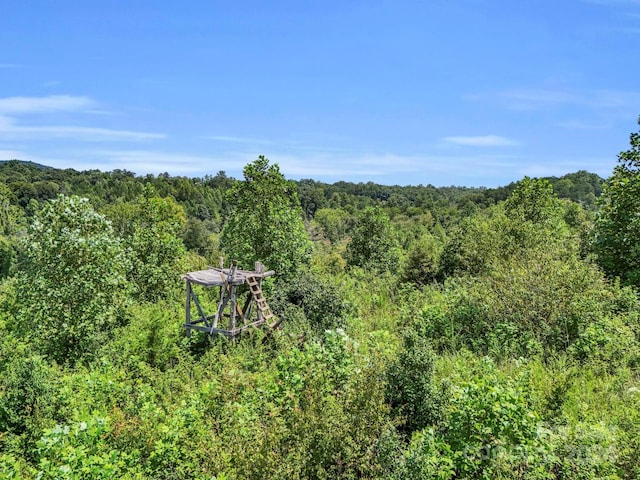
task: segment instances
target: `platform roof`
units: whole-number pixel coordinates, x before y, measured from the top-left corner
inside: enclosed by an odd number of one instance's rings
[[[273,276],[276,273],[272,270],[261,273],[255,271],[241,270],[237,269],[231,279],[231,269],[225,268],[222,269],[213,267],[208,269],[191,272],[185,274],[180,277],[189,282],[205,286],[221,286],[225,284],[225,279],[228,284],[235,285],[240,285],[245,283],[247,277],[262,278]]]

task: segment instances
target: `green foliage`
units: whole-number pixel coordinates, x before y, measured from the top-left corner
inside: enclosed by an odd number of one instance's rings
[[[110,428],[107,419],[102,417],[92,417],[85,421],[78,422],[71,425],[56,425],[53,429],[48,429],[38,443],[37,455],[39,459],[37,479],[76,480],[88,478],[97,479],[128,478],[126,479],[144,478],[138,464],[138,452],[123,452],[109,448],[107,438],[110,432]]]
[[[570,199],[573,203],[577,203],[590,210],[595,209],[597,199],[602,193],[604,180],[596,174],[581,170],[580,171],[568,174],[560,178],[556,178],[552,177],[548,179],[553,185],[554,190],[559,197],[565,199]]]
[[[10,236],[15,234],[23,228],[24,224],[24,212],[20,207],[16,205],[14,196],[10,189],[4,184],[0,183],[0,236]]]
[[[611,317],[603,317],[586,326],[575,343],[570,348],[571,355],[582,362],[589,362],[600,367],[604,370],[612,373],[623,367],[637,367],[640,363],[640,344],[633,326],[637,329],[640,325],[637,318],[631,319],[629,313]]]
[[[107,356],[114,364],[135,365],[142,361],[154,368],[166,370],[176,363],[184,354],[182,342],[184,335],[183,326],[175,320],[184,315],[183,309],[175,305],[169,305],[163,302],[130,306],[128,313],[130,320],[127,325],[119,328],[115,333],[115,339],[102,349],[102,354]]]
[[[280,448],[287,452],[278,476],[287,473],[293,478],[371,478],[381,468],[373,462],[376,453],[372,447],[380,436],[389,426],[382,385],[384,381],[379,374],[380,366],[375,357],[369,357],[365,364],[360,361],[356,344],[340,330],[326,332],[323,343],[312,342],[302,350],[293,350],[278,359],[278,389],[275,399],[281,406],[289,433],[284,438]]]
[[[23,229],[24,223],[24,214],[21,208],[14,204],[13,194],[4,184],[0,183],[0,278],[6,278],[14,267],[16,254],[15,239],[16,234]]]
[[[280,172],[277,164],[271,165],[263,155],[244,168],[244,181],[235,183],[227,195],[227,201],[231,209],[230,215],[222,231],[220,242],[223,250],[230,258],[238,260],[241,268],[253,268],[254,261],[261,261],[268,269],[274,269],[279,276],[288,277],[293,275],[304,266],[309,264],[311,245],[302,220],[302,213],[294,184],[286,180]]]
[[[635,290],[607,281],[585,254],[591,216],[579,203],[559,202],[544,181],[528,179],[501,189],[481,189],[383,186],[370,183],[287,182],[263,160],[247,168],[250,178],[238,184],[223,173],[199,180],[164,175],[137,177],[130,172],[63,171],[14,162],[0,165],[0,197],[6,198],[3,237],[9,250],[22,234],[22,205],[33,224],[22,264],[13,263],[0,287],[0,478],[298,479],[363,478],[404,479],[435,478],[548,479],[638,478],[640,472],[640,388],[638,382],[640,307]],[[203,255],[216,256],[219,225],[232,222],[223,191],[251,193],[235,214],[287,211],[296,222],[302,217],[288,195],[298,187],[315,246],[310,270],[269,285],[268,301],[286,320],[279,331],[250,330],[238,340],[183,336],[184,290],[177,297],[178,273],[207,267]],[[390,260],[373,248],[374,265],[343,267],[347,240],[357,234],[353,221],[370,207],[371,223],[360,235],[393,252]],[[579,174],[550,180],[558,196],[576,197],[586,207],[597,192],[597,177]],[[82,200],[45,202],[55,192],[82,193],[111,218],[115,231]],[[289,204],[269,211],[271,196],[256,194],[278,190]],[[200,298],[209,306],[218,302],[216,289],[205,289]],[[127,306],[126,274],[140,301]],[[65,351],[62,334],[85,341]],[[73,301],[68,316],[59,314]],[[400,264],[398,244],[406,253]],[[375,225],[386,233],[380,241]],[[266,238],[286,241],[271,232]]]
[[[604,422],[592,423],[585,423],[581,422],[570,427],[564,426],[559,428],[549,440],[550,445],[554,450],[556,460],[552,470],[556,478],[576,479],[603,479],[616,480],[624,478],[621,469],[617,464],[618,451],[620,450],[619,435],[616,429],[607,426]]]
[[[509,198],[503,203],[485,213],[480,213],[462,221],[451,237],[442,254],[441,271],[444,277],[465,274],[476,275],[489,272],[495,265],[537,248],[552,249],[556,252],[564,251],[570,255],[578,250],[578,242],[572,235],[564,221],[562,204],[555,196],[549,183],[543,180],[525,178],[516,187]]]
[[[428,342],[411,330],[404,337],[402,346],[397,359],[390,364],[387,374],[387,397],[393,410],[403,423],[403,430],[409,433],[440,424],[444,393],[438,389],[433,379],[434,354]]]
[[[5,278],[8,276],[15,262],[16,253],[15,251],[15,247],[12,241],[5,237],[0,236],[0,279]]]
[[[307,272],[298,274],[295,278],[279,281],[274,288],[274,295],[269,298],[270,305],[278,316],[288,321],[301,322],[308,325],[312,333],[322,335],[325,330],[341,327],[347,315],[351,311],[351,307],[344,299],[340,291],[334,284],[330,283],[311,273]],[[291,311],[289,306],[298,306],[304,315],[304,319],[288,318],[286,313]]]
[[[0,381],[0,431],[9,432],[20,435],[28,431],[32,436],[53,413],[54,402],[54,373],[41,357],[35,355],[26,357],[17,356],[4,367],[4,371]]]
[[[325,238],[333,243],[337,242],[345,238],[353,223],[353,217],[348,213],[341,209],[323,208],[315,211],[314,221],[320,228],[324,238]]]
[[[612,177],[606,182],[600,205],[601,207],[597,218],[594,247],[599,263],[607,274],[611,276],[619,276],[624,284],[640,286],[640,244],[638,240],[640,236],[640,132],[635,132],[630,135],[630,149],[619,154],[618,158],[619,164],[615,168]]]
[[[427,428],[414,434],[404,456],[402,464],[397,470],[392,477],[395,480],[420,480],[424,479],[445,480],[453,478],[455,474],[454,456],[450,446],[443,441],[432,428]]]
[[[545,478],[543,467],[548,458],[540,432],[539,416],[531,409],[527,402],[527,392],[518,382],[501,380],[495,375],[491,364],[487,363],[487,374],[456,389],[454,393],[443,439],[454,452],[453,458],[457,477],[472,478],[521,478],[528,474],[538,471],[541,475],[536,478]],[[535,475],[527,475],[531,479]]]
[[[462,346],[500,358],[524,356],[540,353],[563,352],[574,343],[591,323],[609,315],[615,315],[619,308],[617,298],[623,295],[615,286],[609,286],[596,269],[576,258],[563,259],[555,257],[553,252],[538,249],[524,257],[515,257],[509,261],[495,265],[490,273],[478,278],[465,278],[447,282],[443,298],[423,308],[417,320],[418,327],[441,349],[456,349]]]
[[[561,209],[561,204],[554,194],[552,185],[547,180],[535,179],[526,177],[518,183],[516,188],[505,202],[504,205],[507,216],[513,219],[519,219],[541,225],[546,223],[552,221],[559,216]]]
[[[402,280],[406,282],[411,282],[417,285],[422,286],[435,282],[437,280],[440,270],[440,260],[442,253],[443,245],[439,239],[432,235],[427,233],[414,243],[408,253],[403,272]]]
[[[387,215],[380,208],[367,208],[358,216],[351,240],[347,247],[346,255],[348,264],[358,266],[375,271],[392,271],[398,266],[400,253],[394,231]]]
[[[186,228],[182,237],[185,247],[190,251],[195,252],[204,257],[211,258],[217,247],[217,242],[214,240],[215,236],[207,226],[207,222],[193,217],[189,217],[187,223]]]
[[[116,228],[116,233],[121,236],[130,260],[130,267],[126,276],[135,287],[134,294],[139,301],[156,301],[164,297],[177,286],[179,274],[178,263],[185,250],[180,236],[186,225],[186,219],[183,207],[170,197],[159,197],[152,186],[147,186],[141,195],[131,202],[115,204],[106,209],[106,213],[112,220]]]
[[[89,357],[107,340],[115,327],[122,323],[123,311],[128,295],[125,274],[128,263],[120,242],[114,236],[109,222],[101,215],[95,212],[85,198],[59,196],[56,200],[47,202],[34,218],[22,246],[23,258],[16,288],[17,298],[16,329],[32,338],[36,348],[58,362],[70,362]]]

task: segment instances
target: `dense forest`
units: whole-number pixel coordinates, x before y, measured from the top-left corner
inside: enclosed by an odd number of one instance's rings
[[[502,188],[403,186],[287,179],[263,156],[245,167],[243,179],[229,178],[224,171],[202,178],[61,169],[15,160],[0,163],[0,474],[2,478],[51,479],[117,478],[132,479],[524,479],[629,479],[640,478],[640,305],[640,134],[634,133],[609,180],[582,170],[559,178],[525,178]],[[250,269],[257,260],[278,274],[263,287],[272,310],[282,321],[277,329],[256,328],[235,339],[185,333],[185,286],[179,275],[218,264],[220,257]],[[216,306],[219,290],[202,289],[202,304]]]

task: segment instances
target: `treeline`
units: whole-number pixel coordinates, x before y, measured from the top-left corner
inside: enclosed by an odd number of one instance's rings
[[[98,170],[78,171],[71,169],[57,169],[29,162],[13,160],[0,162],[0,181],[9,187],[12,193],[12,200],[24,208],[33,200],[41,201],[55,198],[59,194],[85,196],[97,207],[118,201],[130,201],[142,192],[145,185],[152,185],[160,196],[171,196],[184,206],[188,215],[204,220],[214,219],[219,222],[224,202],[224,192],[236,181],[221,170],[216,175],[199,178],[172,176],[167,174],[138,176],[126,170],[103,172]],[[304,179],[296,182],[300,203],[307,219],[311,219],[319,208],[341,208],[353,212],[361,210],[368,206],[380,206],[388,209],[390,213],[410,215],[423,213],[424,209],[445,210],[453,207],[462,212],[467,211],[470,205],[486,207],[505,200],[516,187],[515,182],[500,188],[438,187],[431,185],[421,186],[386,186],[371,182],[363,183],[339,182],[329,184],[308,179]],[[596,200],[602,192],[604,179],[595,174],[583,170],[558,177],[543,178],[550,182],[559,198],[573,200],[588,209],[594,209]]]
[[[221,173],[200,180],[166,175],[138,177],[129,172],[75,172],[10,161],[0,166],[1,225],[4,278],[0,286],[0,472],[5,478],[256,479],[266,478],[477,479],[631,479],[640,477],[640,304],[639,300],[640,136],[633,134],[631,146],[608,181],[583,171],[560,178],[522,180],[500,189],[420,186],[408,187],[288,180],[263,156],[245,167],[243,181]],[[277,280],[264,286],[272,310],[284,320],[279,331],[252,330],[237,341],[184,333],[184,289],[178,275],[216,263],[221,255],[250,268],[256,259],[278,272]],[[203,308],[216,308],[218,291],[199,290]]]

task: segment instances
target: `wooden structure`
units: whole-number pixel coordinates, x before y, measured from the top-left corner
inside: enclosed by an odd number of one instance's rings
[[[188,273],[182,276],[186,283],[186,320],[185,327],[189,336],[192,330],[208,332],[211,336],[218,334],[234,337],[247,329],[266,324],[272,329],[279,323],[271,311],[262,291],[262,279],[275,275],[273,270],[264,272],[264,267],[260,262],[256,262],[254,271],[241,270],[237,269],[237,262],[233,260],[231,268],[224,268],[222,257],[219,268],[212,268]],[[193,288],[193,285],[200,285],[204,287],[217,287],[221,290],[215,314],[207,315]],[[240,297],[244,295],[243,290],[246,294],[246,299],[242,303]],[[194,305],[196,312],[191,312]]]

